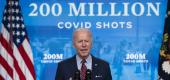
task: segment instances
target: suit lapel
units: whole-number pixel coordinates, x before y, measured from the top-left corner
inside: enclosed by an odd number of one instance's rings
[[[65,79],[63,80],[69,80],[70,78],[74,78],[76,70],[77,71],[78,70],[76,61],[76,57],[74,56],[71,58],[70,59],[67,65],[65,66],[67,67],[66,74],[67,74],[69,75],[65,75]]]
[[[76,58],[76,56],[73,56],[71,63],[72,67],[72,68],[74,72],[78,70]],[[70,67],[69,65],[68,67]]]
[[[92,80],[95,80],[96,74],[98,71],[97,72],[98,64],[95,57],[93,55],[92,57]]]

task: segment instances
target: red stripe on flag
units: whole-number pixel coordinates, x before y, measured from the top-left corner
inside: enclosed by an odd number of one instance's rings
[[[13,77],[13,72],[12,68],[11,68],[6,60],[0,55],[0,62],[1,64],[10,76],[12,79]]]
[[[11,55],[14,61],[14,67],[17,72],[19,76],[20,80],[26,80],[26,79],[23,73],[20,68],[16,59],[13,55],[12,52],[13,51],[10,44],[4,39],[2,35],[0,35],[0,41],[2,45],[10,55],[10,57]]]
[[[34,67],[29,57],[24,49],[22,45],[20,45],[18,49],[20,53],[23,58],[23,59],[31,73],[31,74],[35,80],[35,76]]]
[[[9,54],[9,55],[13,57],[12,53],[12,49],[10,44],[6,41],[2,35],[1,33],[0,37],[0,41],[2,45],[6,50]]]
[[[19,66],[17,61],[16,60],[15,58],[14,63],[14,67],[17,72],[19,76],[20,80],[26,80],[26,77],[21,70]]]
[[[5,80],[1,75],[0,76],[0,80]]]

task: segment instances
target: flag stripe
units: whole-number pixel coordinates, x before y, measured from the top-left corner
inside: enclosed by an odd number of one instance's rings
[[[12,69],[4,58],[0,55],[0,62],[1,64],[5,69],[10,76],[11,77],[13,77],[13,74]]]
[[[27,76],[27,80],[34,80],[34,78],[29,71],[29,69],[26,69],[25,77],[26,76]]]
[[[28,67],[30,72],[31,72],[31,74],[35,80],[35,78],[34,67],[29,57],[25,51],[22,45],[20,45],[18,49],[22,57],[25,57],[23,59]]]
[[[0,37],[0,41],[3,47],[5,48],[9,55],[13,57],[12,53],[12,49],[10,45],[4,38],[1,34]]]
[[[10,35],[6,29],[6,27],[5,29],[3,23],[2,25],[2,34],[6,41],[9,43],[10,37]]]
[[[13,72],[14,76],[13,74],[13,80],[20,80],[19,77],[19,76],[16,70],[14,68]]]
[[[11,78],[10,76],[6,71],[4,68],[5,67],[2,67],[1,63],[0,66],[0,76],[3,78],[1,79],[0,80],[12,80],[12,76]]]
[[[6,41],[2,36],[1,34],[0,37],[1,38],[0,41],[2,45],[5,49],[7,49],[8,54],[13,57],[14,63],[14,69],[15,67],[17,74],[18,72],[19,77],[21,80],[25,80],[26,79],[23,73],[18,65],[18,63],[16,59],[13,55],[12,52],[12,48],[9,46],[5,46],[8,45],[9,45]]]
[[[0,46],[1,50],[0,54],[7,62],[12,69],[13,66],[13,58],[9,55],[4,47],[3,48],[0,42]]]
[[[15,58],[14,63],[14,68],[16,69],[16,73],[17,72],[20,79],[21,80],[26,80],[26,75],[25,77],[19,66],[17,61],[16,60]]]
[[[30,53],[32,53],[31,46],[29,44],[28,39],[25,39],[23,42],[23,47],[26,53],[29,57],[32,63],[33,63],[33,57],[31,56],[34,56]]]
[[[15,67],[16,71],[18,74],[20,78],[20,80],[26,80],[25,76],[24,75],[23,71],[25,70],[22,71],[19,66],[19,68],[18,61],[20,61],[20,60],[17,61],[16,59],[19,59],[19,58],[16,58],[14,57],[14,67]],[[1,38],[0,41],[2,43],[2,45],[5,49],[7,49],[7,52],[11,54],[9,54],[10,56],[14,56],[12,55],[12,48],[5,45],[9,45],[8,42],[4,39],[1,34],[0,37]],[[30,79],[30,80],[34,80],[35,79],[35,76],[31,76],[34,77],[33,79]],[[27,65],[32,65],[33,66],[33,64],[27,64]],[[35,75],[35,74],[31,74],[31,75]],[[34,70],[33,68],[32,70]],[[30,62],[30,60],[29,61]],[[24,52],[25,53],[25,52]],[[21,61],[22,61],[22,60]],[[27,62],[26,63],[27,63]],[[31,71],[30,71],[31,72]],[[33,71],[32,71],[33,72]]]
[[[34,77],[32,76],[26,76],[27,74],[30,75],[31,75],[31,74],[27,65],[25,64],[28,62],[24,62],[24,58],[26,57],[23,57],[15,45],[14,46],[14,51],[15,55],[13,56],[18,60],[16,61],[20,61],[19,66],[24,75],[28,78],[30,77]],[[27,73],[27,71],[28,71],[28,72]],[[32,80],[32,79],[31,78],[31,80]]]
[[[5,80],[1,75],[0,76],[0,80]]]

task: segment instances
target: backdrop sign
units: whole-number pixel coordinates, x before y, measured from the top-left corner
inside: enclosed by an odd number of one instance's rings
[[[36,71],[36,80],[54,80],[56,72],[57,63],[72,56],[76,53],[74,48],[72,46],[72,33],[75,29],[80,28],[88,28],[92,31],[93,35],[93,45],[91,53],[95,56],[105,60],[110,63],[113,80],[156,80],[158,75],[157,73],[159,52],[160,47],[162,39],[163,28],[167,2],[166,0],[140,0],[136,1],[130,0],[116,0],[112,1],[108,0],[88,0],[84,1],[66,0],[20,0],[20,4],[25,24],[27,28],[28,34],[32,48],[33,52],[34,60],[34,67]],[[1,0],[0,3],[0,20],[2,20],[2,13],[6,4],[5,0]]]

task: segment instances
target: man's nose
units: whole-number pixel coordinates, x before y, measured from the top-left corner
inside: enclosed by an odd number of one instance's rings
[[[82,43],[82,47],[86,47],[86,42],[84,40]]]

